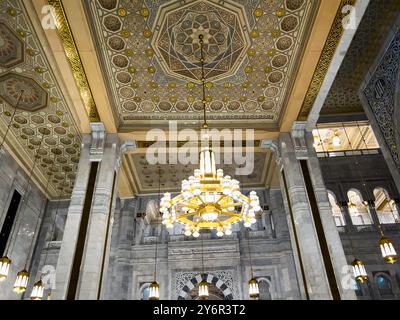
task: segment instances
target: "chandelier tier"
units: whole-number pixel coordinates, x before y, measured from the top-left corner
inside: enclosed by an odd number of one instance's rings
[[[256,222],[255,213],[261,210],[258,197],[255,191],[250,192],[249,198],[241,193],[239,181],[228,176],[224,176],[223,169],[216,169],[215,155],[213,151],[209,146],[208,126],[206,116],[206,80],[204,76],[204,64],[203,35],[199,35],[199,42],[201,46],[201,58],[200,58],[202,73],[204,121],[203,128],[207,132],[204,136],[205,147],[200,151],[200,168],[193,171],[194,175],[182,181],[181,193],[173,198],[170,193],[165,193],[160,203],[160,211],[163,215],[162,223],[171,229],[176,222],[185,225],[185,236],[200,237],[200,229],[213,229],[217,230],[217,236],[230,235],[232,231],[231,225],[243,220],[245,226],[249,227]]]
[[[160,210],[163,214],[163,218],[162,223],[170,228],[177,222],[185,225],[185,235],[190,236],[199,237],[201,229],[217,229],[217,236],[230,235],[232,232],[231,225],[243,220],[245,226],[249,227],[256,222],[255,213],[261,209],[256,192],[252,191],[248,197],[241,193],[240,188],[239,181],[228,176],[224,176],[222,169],[216,170],[214,153],[208,148],[200,153],[200,169],[194,170],[194,176],[190,176],[188,180],[183,180],[181,192],[178,196],[171,198],[171,193],[165,193],[160,204]]]

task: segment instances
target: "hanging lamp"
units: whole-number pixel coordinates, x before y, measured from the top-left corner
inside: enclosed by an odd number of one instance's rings
[[[50,243],[53,238],[56,225],[57,218],[58,216],[61,199],[64,189],[63,187],[65,183],[67,176],[67,172],[64,172],[64,177],[60,191],[58,197],[56,210],[54,218],[53,224],[50,231],[50,241],[47,242],[46,251],[44,262],[44,266],[45,265],[47,264],[47,260],[50,244]],[[47,295],[47,300],[51,300],[52,298],[52,290],[51,285],[49,291]],[[44,274],[41,274],[41,278],[43,275]]]
[[[42,281],[42,275],[41,275],[39,280],[34,284],[31,294],[31,300],[42,300],[43,296],[44,289],[44,285]],[[48,190],[50,183],[51,178],[53,174],[54,164],[55,166],[56,155],[54,155],[53,160],[53,162],[50,170],[48,173],[48,178],[45,189],[45,196],[48,191]],[[39,212],[42,212],[44,208],[45,204],[46,201],[43,201],[42,206]],[[37,224],[35,229],[35,231],[39,222],[39,218],[38,216]],[[32,248],[33,243],[33,239],[32,238],[31,247]],[[31,251],[30,249],[29,252]]]
[[[8,243],[5,252],[7,253],[1,258],[0,259],[0,282],[4,281],[7,279],[10,269],[12,260],[7,257],[8,247]],[[24,91],[25,90],[21,90],[21,92],[17,101],[17,102],[14,107],[13,113],[11,117],[10,122],[8,125],[0,146],[0,151],[3,146],[5,142],[15,117],[18,107],[23,95]]]
[[[253,300],[258,300],[260,296],[259,285],[258,281],[254,276],[253,268],[252,264],[252,260],[250,242],[250,230],[248,230],[248,234],[247,239],[248,249],[250,264],[251,274],[251,278],[248,284],[249,286],[249,298]]]
[[[381,235],[381,239],[379,240],[379,244],[382,256],[385,262],[392,264],[394,264],[397,260],[397,254],[394,248],[392,241],[384,235],[384,234],[382,229],[380,225],[379,228]]]
[[[149,300],[159,300],[160,298],[160,287],[157,281],[157,263],[158,243],[158,233],[157,231],[156,240],[155,254],[154,271],[154,281],[150,284],[149,289]],[[159,209],[160,200],[161,186],[161,181],[160,183],[161,177],[161,170],[159,167],[158,173],[159,177],[158,186],[158,209]],[[159,217],[157,216],[156,229],[158,232],[158,219]],[[158,215],[160,215],[160,211],[157,209]]]
[[[378,226],[381,235],[381,239],[379,241],[379,245],[383,259],[388,263],[393,264],[397,261],[397,254],[392,242],[389,238],[385,237],[384,233],[380,224]],[[361,129],[357,121],[357,126],[361,134],[362,140],[364,144],[366,149],[368,149],[368,148],[364,134]],[[393,215],[391,204],[389,202],[389,207]]]
[[[44,291],[44,285],[41,279],[35,283],[33,288],[32,291],[31,296],[31,300],[42,300]]]
[[[27,270],[25,269],[21,270],[23,271],[18,272],[16,280],[14,284],[13,291],[18,294],[23,294],[21,293],[25,292],[29,279],[29,275],[30,276]]]
[[[199,284],[199,290],[198,288],[199,294],[199,300],[208,300],[209,298],[209,293],[208,282],[204,280],[202,280]]]
[[[249,282],[249,295],[250,299],[257,300],[259,299],[260,295],[259,288],[259,284],[256,278],[252,278]]]
[[[202,270],[203,272],[202,277],[203,279],[199,284],[198,290],[199,300],[208,300],[209,298],[209,288],[208,283],[205,278],[204,269],[204,240],[203,238],[204,234],[202,233],[201,239],[202,245],[201,243],[202,265]]]
[[[250,227],[255,221],[255,213],[261,210],[259,199],[256,193],[253,190],[248,197],[244,195],[240,192],[239,182],[229,176],[224,176],[223,170],[216,168],[215,154],[209,145],[210,144],[208,132],[203,137],[206,146],[200,151],[200,168],[193,171],[194,175],[182,181],[181,193],[172,199],[171,193],[165,193],[160,204],[160,210],[163,214],[163,218],[162,223],[171,229],[176,222],[184,225],[186,237],[191,235],[196,238],[200,236],[200,230],[205,229],[213,229],[217,230],[217,235],[221,237],[232,233],[231,229],[233,224],[242,221],[246,227]],[[204,117],[203,129],[207,132],[208,128],[206,113],[206,82],[204,68],[205,61],[203,45],[203,35],[199,34],[199,43],[201,47],[201,76],[203,97],[202,101]]]
[[[25,292],[29,279],[29,272],[27,271],[28,267],[28,263],[33,245],[33,241],[31,241],[30,246],[27,257],[25,262],[25,266],[23,270],[17,273],[17,277],[14,284],[14,291],[18,294]],[[28,189],[32,181],[32,176],[35,168],[37,164],[37,161],[40,157],[37,151],[36,153],[33,165],[30,171],[25,190],[25,194],[27,194],[27,198],[24,200],[25,208],[28,204],[29,197],[31,192],[28,192]],[[42,132],[42,136],[38,147],[38,151],[40,150],[45,136],[50,134],[50,132],[47,128],[43,128]],[[39,220],[40,220],[38,216],[36,223],[34,231],[35,232],[38,226]]]
[[[368,276],[363,261],[360,260],[356,258],[352,263],[352,266],[353,274],[356,280],[362,283],[368,280]]]
[[[352,263],[351,263],[353,275],[356,280],[362,283],[368,280],[368,276],[366,271],[365,266],[362,260],[358,259],[354,256],[354,251],[352,241],[350,235],[348,237],[350,244],[351,253],[354,257],[354,259]],[[354,211],[350,211],[351,210],[356,209],[356,206],[350,201],[348,204],[349,211],[351,212],[356,212]],[[347,138],[350,148],[352,148],[351,143],[349,139],[345,128],[344,127],[343,122],[342,125],[345,135]],[[320,140],[321,141],[322,141],[320,133],[318,128],[317,126],[317,130]],[[323,152],[325,153],[325,152],[324,148],[322,143]],[[330,166],[328,166],[329,171],[331,171]]]
[[[155,281],[154,281],[150,284],[149,289],[149,300],[159,300],[160,298],[160,288],[159,284]]]

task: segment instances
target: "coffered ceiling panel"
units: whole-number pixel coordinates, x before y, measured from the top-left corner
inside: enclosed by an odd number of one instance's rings
[[[170,120],[196,121],[202,118],[202,100],[199,35],[203,34],[205,41],[205,71],[207,82],[206,98],[208,102],[209,117],[213,120],[228,120],[233,123],[256,121],[269,127],[278,127],[297,69],[319,1],[309,0],[242,0],[238,1],[196,0],[172,1],[148,0],[91,0],[85,2],[87,15],[97,46],[98,55],[102,63],[103,74],[115,112],[119,119],[121,128],[156,124]]]
[[[18,156],[21,162],[30,168],[36,156],[36,166],[35,175],[43,188],[46,184],[49,172],[51,174],[49,193],[53,196],[57,196],[61,192],[68,194],[72,191],[80,150],[81,136],[70,112],[62,92],[47,58],[24,5],[24,1],[16,0],[0,1],[0,127],[2,134],[0,140],[1,142],[7,126],[12,120],[10,133],[14,139],[7,138],[10,147]],[[17,141],[16,145],[9,142]],[[15,117],[13,114],[16,106]]]
[[[160,186],[162,191],[176,191],[180,190],[182,180],[186,179],[193,174],[194,170],[198,168],[199,164],[190,164],[186,165],[178,164],[164,164],[150,165],[146,159],[146,154],[131,154],[125,156],[124,162],[133,175],[134,191],[140,193],[151,193],[158,192],[159,182],[159,170],[161,170],[160,179]],[[249,175],[236,176],[235,170],[238,166],[234,164],[224,162],[224,155],[216,153],[217,167],[223,169],[225,175],[229,175],[240,181],[243,186],[248,187],[265,187],[268,174],[270,163],[274,162],[272,152],[266,151],[264,152],[254,152],[254,168]]]

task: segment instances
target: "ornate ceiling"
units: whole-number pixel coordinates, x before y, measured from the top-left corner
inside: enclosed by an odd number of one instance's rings
[[[72,190],[80,152],[81,136],[69,110],[62,92],[24,6],[24,1],[18,0],[0,1],[0,130],[4,133],[14,111],[14,107],[18,106],[10,131],[12,138],[7,138],[7,143],[10,149],[18,154],[21,161],[29,170],[37,156],[37,164],[34,176],[38,179],[43,188],[46,184],[48,174],[52,172],[49,194],[55,197],[62,191],[68,195]]]
[[[342,114],[353,113],[364,113],[358,94],[359,89],[367,71],[373,62],[383,44],[391,26],[398,15],[400,8],[400,2],[397,0],[371,0],[349,49],[341,66],[321,111],[322,115]]]
[[[133,173],[133,188],[136,192],[143,193],[149,193],[158,192],[159,174],[159,169],[161,169],[161,176],[160,183],[162,191],[174,191],[179,190],[182,181],[193,175],[193,171],[198,168],[198,164],[178,165],[169,164],[151,165],[146,161],[146,154],[131,154],[124,157]],[[254,166],[255,168],[249,176],[236,177],[240,181],[243,186],[250,187],[260,187],[265,186],[269,171],[269,166],[274,163],[272,152],[268,151],[254,153]],[[223,169],[225,174],[235,177],[235,171],[236,166],[224,163],[224,157],[222,153],[220,162],[222,163],[216,166]]]
[[[228,120],[232,123],[247,122],[253,120],[270,127],[278,127],[297,69],[319,1],[303,0],[242,0],[238,1],[196,0],[174,1],[144,0],[85,0],[85,9],[97,47],[97,53],[102,63],[103,76],[108,88],[110,98],[121,129],[164,122],[168,120],[199,120],[202,116],[202,90],[199,80],[200,74],[198,34],[203,34],[205,41],[205,70],[208,81],[206,95],[210,117],[214,120]]]

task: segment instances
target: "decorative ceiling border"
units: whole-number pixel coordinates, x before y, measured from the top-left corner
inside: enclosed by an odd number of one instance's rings
[[[321,55],[315,70],[312,80],[308,89],[297,119],[299,121],[306,121],[321,88],[336,50],[343,34],[343,28],[342,24],[343,18],[348,14],[341,12],[343,8],[348,5],[354,6],[357,0],[342,0],[336,15]]]
[[[73,35],[67,18],[61,0],[48,0],[49,5],[53,6],[55,10],[55,18],[57,30],[63,45],[64,50],[68,61],[71,67],[74,78],[80,92],[81,97],[85,105],[86,110],[90,120],[90,122],[100,122],[100,118],[97,109],[86,75]]]

